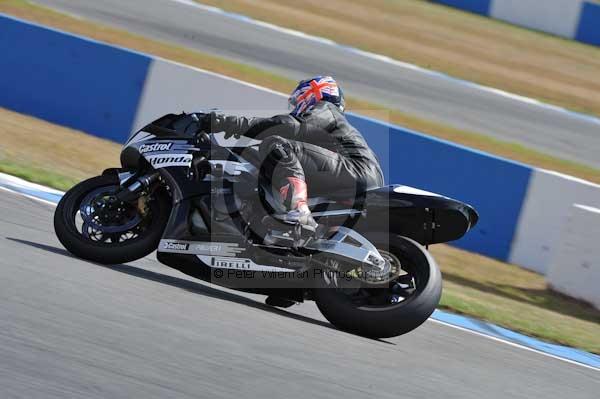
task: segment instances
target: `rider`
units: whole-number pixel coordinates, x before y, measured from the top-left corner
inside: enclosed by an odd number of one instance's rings
[[[357,193],[383,185],[383,175],[377,158],[362,136],[348,121],[344,115],[345,102],[343,94],[336,81],[331,76],[318,76],[300,82],[289,98],[290,114],[277,115],[269,118],[249,118],[241,116],[228,116],[214,112],[209,115],[210,125],[209,132],[225,132],[225,138],[244,136],[262,141],[259,148],[259,153],[263,162],[261,171],[279,193],[281,200],[288,213],[280,216],[286,221],[314,227],[316,225],[307,204],[307,196],[309,187],[313,196],[343,191]]]

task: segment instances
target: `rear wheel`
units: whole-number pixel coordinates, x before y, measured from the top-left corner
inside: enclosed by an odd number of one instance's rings
[[[375,338],[385,338],[404,334],[416,328],[426,321],[438,305],[442,290],[441,274],[436,263],[430,254],[419,244],[411,239],[397,236],[391,238],[388,244],[374,242],[383,258],[391,264],[391,277],[384,282],[373,285],[355,280],[351,281],[337,278],[335,273],[324,273],[320,288],[315,290],[314,296],[318,307],[323,314],[332,324],[341,329],[359,335]]]
[[[54,227],[58,238],[65,248],[78,257],[104,264],[124,263],[144,257],[156,249],[170,214],[170,202],[167,195],[160,191],[148,196],[142,197],[134,204],[119,201],[114,195],[119,189],[119,182],[116,176],[109,175],[91,178],[76,185],[65,194],[57,206],[54,217]]]

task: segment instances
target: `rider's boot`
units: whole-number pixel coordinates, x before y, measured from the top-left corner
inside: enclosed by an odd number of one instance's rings
[[[310,210],[308,206],[307,189],[307,185],[305,181],[296,177],[287,177],[287,184],[280,188],[279,192],[281,200],[288,212],[284,215],[282,215],[282,219],[288,223],[299,224],[304,228],[311,231],[315,231],[317,224],[313,218]]]
[[[287,299],[274,296],[268,296],[265,301],[266,304],[270,306],[282,308],[288,308],[297,303],[293,301],[288,299]]]

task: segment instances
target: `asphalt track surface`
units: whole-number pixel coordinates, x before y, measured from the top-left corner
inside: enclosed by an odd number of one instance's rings
[[[65,251],[54,236],[52,225],[53,206],[0,189],[0,398],[230,398],[234,397],[257,398],[478,398],[593,398],[600,390],[600,372],[430,321],[408,335],[380,341],[354,336],[331,328],[311,302],[296,306],[287,311],[272,309],[262,303],[263,297],[239,293],[198,282],[155,261],[153,256],[125,265],[102,266],[74,258]]]
[[[485,134],[501,139],[513,141],[550,154],[600,168],[600,122],[481,90],[457,81],[388,63],[345,50],[341,47],[312,41],[297,35],[292,35],[171,0],[99,0],[91,1],[69,0],[36,0],[36,2],[152,38],[174,43],[256,66],[296,79],[318,74],[333,74],[349,94],[380,103],[432,120],[448,124],[455,127]]]

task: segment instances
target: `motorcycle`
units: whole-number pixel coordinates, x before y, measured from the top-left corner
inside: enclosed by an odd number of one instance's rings
[[[201,280],[246,292],[268,295],[267,304],[283,307],[310,300],[315,301],[322,314],[337,328],[366,337],[383,338],[407,333],[425,322],[438,305],[442,290],[441,272],[426,246],[458,239],[478,222],[478,214],[470,205],[443,196],[401,185],[393,185],[348,193],[335,192],[323,197],[309,198],[309,205],[319,226],[313,230],[284,222],[276,216],[283,212],[264,175],[255,145],[221,145],[214,134],[208,134],[200,129],[202,113],[166,114],[128,137],[121,153],[121,168],[106,169],[101,175],[81,182],[64,194],[55,211],[54,224],[56,235],[65,248],[78,257],[103,264],[121,264],[139,259],[157,250],[157,259],[162,263]]]

